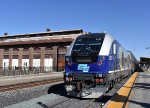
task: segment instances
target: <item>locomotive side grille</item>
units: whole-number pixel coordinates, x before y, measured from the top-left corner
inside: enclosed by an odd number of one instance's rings
[[[74,80],[90,80],[94,79],[94,75],[93,74],[89,74],[77,73],[72,73],[73,79]]]

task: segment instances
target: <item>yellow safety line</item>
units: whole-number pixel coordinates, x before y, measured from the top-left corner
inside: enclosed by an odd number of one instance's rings
[[[128,100],[130,100],[133,93],[132,89],[129,97]],[[129,104],[127,100],[125,107],[125,108],[129,108],[128,107]]]
[[[126,107],[124,106],[126,101],[127,101],[129,95],[132,87],[138,74],[138,72],[135,72],[130,78],[123,86],[124,87],[121,87],[119,91],[116,93],[115,94],[110,100],[107,106],[105,107],[108,108],[119,108]]]

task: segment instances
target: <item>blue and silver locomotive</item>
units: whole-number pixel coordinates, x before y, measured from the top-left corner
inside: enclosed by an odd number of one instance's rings
[[[137,62],[136,59],[133,59],[133,55],[131,52],[127,51],[120,45],[118,41],[113,38],[113,37],[106,33],[90,33],[88,34],[84,34],[77,37],[71,44],[66,54],[65,59],[65,74],[64,72],[65,87],[68,94],[68,95],[73,96],[84,98],[97,98],[104,94],[106,91],[113,87],[115,83],[130,74],[134,72],[134,67],[133,63]]]

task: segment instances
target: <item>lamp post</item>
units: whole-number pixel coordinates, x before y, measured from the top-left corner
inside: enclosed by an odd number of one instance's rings
[[[150,59],[148,59],[149,67],[148,71],[150,71]],[[150,49],[150,47],[146,47],[146,50]]]

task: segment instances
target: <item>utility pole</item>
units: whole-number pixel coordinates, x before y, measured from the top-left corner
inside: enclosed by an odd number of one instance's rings
[[[150,47],[146,47],[146,50],[150,49]]]

